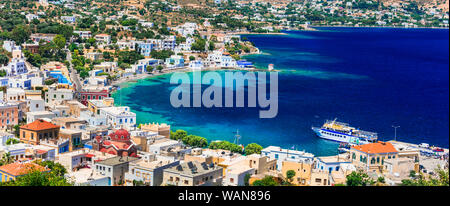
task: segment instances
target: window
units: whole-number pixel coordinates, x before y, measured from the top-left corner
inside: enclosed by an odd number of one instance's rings
[[[377,163],[380,163],[380,157],[377,157]]]
[[[372,157],[371,162],[371,164],[375,164],[375,160],[376,161],[374,157]]]
[[[356,159],[356,154],[354,152],[352,155],[352,159]]]
[[[230,178],[230,183],[234,183],[234,178]]]

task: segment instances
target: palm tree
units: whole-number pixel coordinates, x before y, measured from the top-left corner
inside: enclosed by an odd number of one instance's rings
[[[1,160],[2,164],[6,165],[14,162],[14,160],[12,156],[11,156],[9,152],[4,154],[3,155],[3,156]]]

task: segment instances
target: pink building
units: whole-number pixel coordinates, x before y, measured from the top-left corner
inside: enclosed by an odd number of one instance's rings
[[[2,104],[0,104],[0,130],[4,130],[7,129],[8,126],[13,126],[18,124],[19,114],[17,105],[16,105],[4,103]]]

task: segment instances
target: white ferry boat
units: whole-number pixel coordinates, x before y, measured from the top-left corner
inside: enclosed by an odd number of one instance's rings
[[[360,130],[350,126],[347,123],[337,122],[336,119],[331,121],[329,120],[326,121],[321,128],[316,127],[312,127],[312,130],[316,133],[318,137],[329,140],[337,141],[338,142],[342,142],[359,145],[364,144],[375,142],[377,141],[377,133]]]

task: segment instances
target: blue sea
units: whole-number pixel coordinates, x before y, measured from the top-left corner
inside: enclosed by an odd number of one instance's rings
[[[138,123],[155,122],[164,122],[172,125],[172,130],[183,129],[189,133],[205,137],[211,140],[225,140],[234,141],[234,133],[238,129],[241,136],[240,143],[246,144],[255,142],[265,146],[274,145],[311,152],[319,156],[337,154],[338,143],[316,138],[310,126],[321,126],[325,120],[335,118],[360,129],[377,132],[380,140],[394,140],[394,126],[400,126],[397,130],[397,140],[415,143],[425,142],[442,147],[449,147],[449,30],[427,29],[359,28],[319,28],[319,31],[285,31],[286,35],[243,35],[261,50],[262,54],[244,56],[245,59],[252,62],[259,68],[265,69],[270,64],[274,64],[275,69],[280,71],[278,79],[279,98],[278,115],[271,119],[260,119],[258,115],[260,108],[174,108],[170,103],[170,92],[179,85],[170,84],[170,74],[125,84],[113,96],[117,105],[127,105],[136,113]],[[223,78],[225,72],[219,72]],[[201,85],[203,89],[210,85]]]

